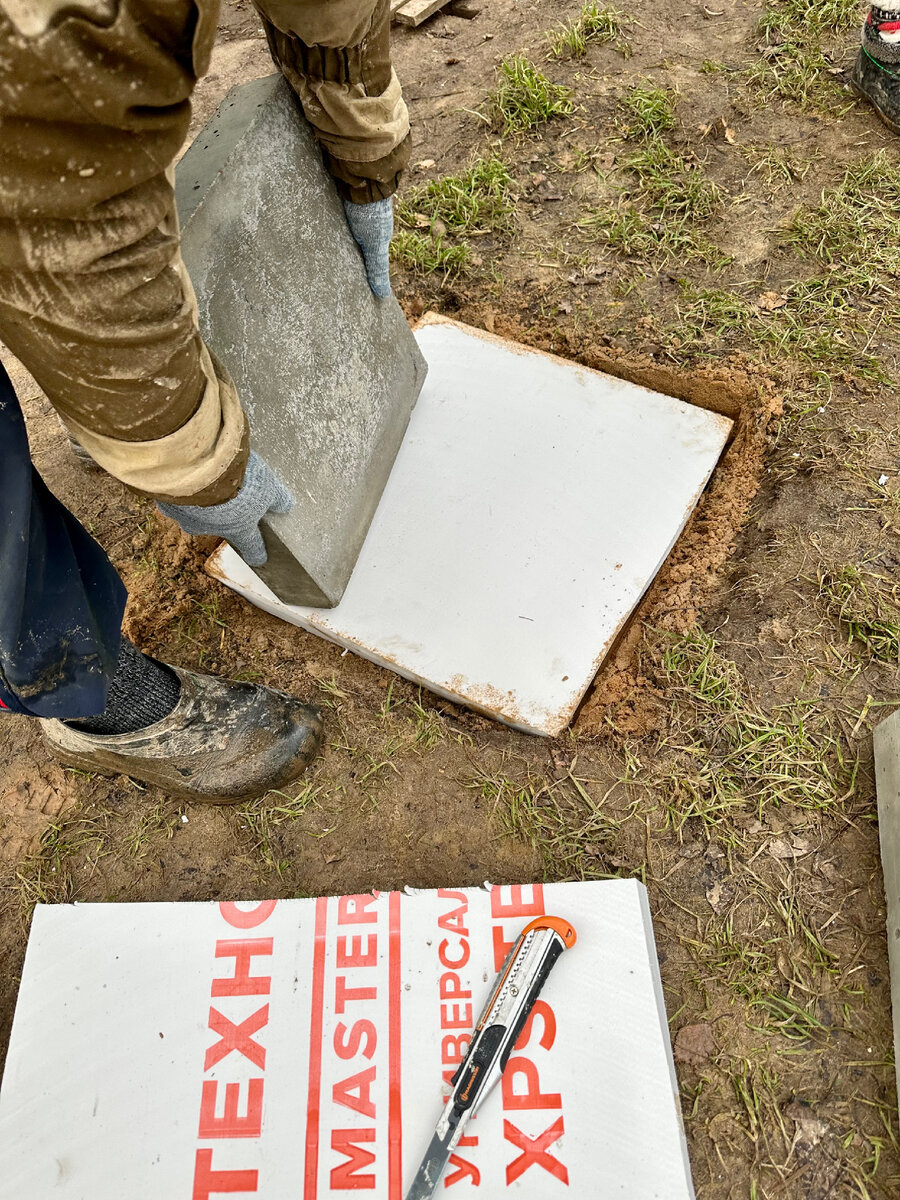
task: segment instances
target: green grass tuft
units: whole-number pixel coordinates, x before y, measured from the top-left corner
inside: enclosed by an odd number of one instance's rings
[[[422,274],[438,272],[451,276],[466,270],[473,264],[472,248],[466,238],[490,234],[501,236],[509,233],[513,226],[515,206],[512,190],[513,180],[505,163],[496,155],[476,161],[459,175],[450,175],[412,187],[403,194],[396,207],[400,227],[392,243],[392,257],[401,265]]]
[[[766,44],[760,49],[760,59],[747,70],[746,79],[764,104],[776,99],[795,103],[801,108],[837,113],[851,106],[829,74],[830,63],[826,55],[834,42],[835,50],[843,50],[843,35],[859,24],[862,13],[856,0],[785,0],[770,0],[758,26]]]
[[[605,238],[611,247],[630,257],[660,257],[685,261],[703,261],[718,269],[732,260],[694,227],[694,223],[705,221],[722,206],[723,190],[704,174],[702,163],[687,157],[668,145],[661,135],[675,126],[676,93],[644,82],[631,90],[621,103],[630,118],[626,132],[628,139],[638,143],[623,165],[634,177],[635,185],[627,189],[624,204],[615,210],[608,207],[589,209],[578,225]]]
[[[741,147],[741,154],[749,164],[752,172],[762,175],[769,187],[776,191],[801,181],[806,177],[813,163],[813,157],[799,157],[791,148],[768,145],[760,146],[746,145]]]
[[[675,121],[675,105],[677,93],[646,82],[636,85],[621,102],[629,117],[626,133],[630,139],[658,136],[674,127]]]
[[[408,189],[402,196],[397,207],[397,215],[400,223],[411,229],[421,226],[423,217],[434,227],[435,222],[441,222],[445,232],[456,235],[476,235],[492,232],[508,232],[515,207],[511,192],[513,181],[506,164],[497,156],[478,160],[460,175],[449,175]]]
[[[844,272],[849,265],[873,275],[880,270],[895,276],[900,275],[900,167],[882,150],[866,157],[849,167],[839,185],[823,191],[818,205],[801,207],[790,222],[784,240],[804,256],[816,258]]]
[[[273,791],[239,809],[237,815],[241,828],[248,835],[251,852],[255,854],[264,868],[282,876],[290,865],[280,834],[280,827],[303,816],[310,807],[315,804],[319,789],[307,781],[294,796],[278,791]]]
[[[567,87],[553,83],[531,62],[521,54],[505,58],[500,65],[500,84],[489,98],[494,117],[504,134],[525,132],[555,116],[571,114],[574,107],[571,91]]]
[[[548,32],[552,55],[557,58],[565,56],[582,57],[590,44],[611,44],[627,57],[631,55],[631,48],[624,35],[625,25],[631,23],[631,19],[612,7],[601,7],[595,3],[584,4],[579,17]]]
[[[637,152],[628,159],[626,165],[638,178],[641,194],[658,212],[662,219],[685,217],[695,220],[704,220],[721,207],[723,196],[722,189],[714,182],[706,178],[699,163],[690,161],[657,137],[647,139]]]
[[[391,244],[391,254],[393,259],[402,266],[421,274],[439,271],[448,276],[455,275],[467,266],[471,258],[471,249],[467,243],[453,244],[446,244],[442,238],[424,235],[408,230],[399,230]]]
[[[606,207],[589,210],[578,224],[579,228],[605,240],[610,247],[631,258],[662,258],[667,260],[702,261],[715,268],[721,268],[732,260],[705,237],[693,229],[685,217],[664,220],[640,210],[631,203],[620,209],[612,210]]]
[[[760,21],[760,31],[772,36],[774,41],[785,41],[798,32],[804,32],[808,38],[820,36],[826,33],[839,33],[856,28],[860,22],[861,8],[859,0],[770,0],[767,9]]]
[[[598,800],[588,789],[592,781],[578,775],[575,762],[562,779],[548,782],[529,776],[523,783],[512,779],[502,771],[492,772],[482,771],[466,782],[466,786],[477,791],[491,803],[495,812],[508,832],[529,842],[542,859],[547,879],[595,879],[609,873],[603,862],[612,856],[619,824],[605,809],[603,800]]]
[[[676,307],[677,319],[667,330],[667,336],[680,350],[719,353],[722,340],[744,341],[773,355],[789,353],[815,367],[824,365],[845,367],[876,381],[884,376],[877,359],[865,350],[871,334],[871,325],[859,307],[861,289],[865,283],[850,270],[846,279],[833,274],[811,279],[786,287],[783,307],[767,312],[740,295],[719,289],[700,288],[685,280],[680,281],[682,296]]]

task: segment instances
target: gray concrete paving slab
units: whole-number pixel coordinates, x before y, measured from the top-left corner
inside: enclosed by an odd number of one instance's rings
[[[307,124],[282,76],[273,75],[233,88],[177,166],[176,189],[184,258],[196,290],[202,335],[233,375],[250,421],[252,444],[286,480],[298,502],[289,515],[273,515],[262,525],[270,561],[256,572],[284,602],[321,607],[337,605],[347,584],[392,467],[427,369],[396,299],[378,300],[372,293],[337,194]]]

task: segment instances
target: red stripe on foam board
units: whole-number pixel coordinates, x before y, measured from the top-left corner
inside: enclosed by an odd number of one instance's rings
[[[401,990],[402,986],[401,967],[401,893],[392,891],[389,898],[389,1158],[388,1162],[389,1200],[402,1200],[402,1123],[401,1100]]]
[[[304,1200],[317,1200],[319,1141],[324,988],[327,918],[327,898],[321,897],[316,900],[315,930],[309,1046],[309,1078],[307,1112]]]

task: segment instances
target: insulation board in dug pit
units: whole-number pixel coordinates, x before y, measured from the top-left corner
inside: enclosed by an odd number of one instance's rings
[[[234,903],[146,903],[37,906],[32,924],[0,1098],[0,1200],[213,1200],[224,1195],[282,1200],[311,1200],[348,1195],[403,1200],[441,1114],[444,1080],[454,1071],[509,946],[534,917],[552,913],[573,923],[578,940],[553,969],[502,1078],[471,1121],[436,1194],[524,1200],[693,1200],[651,922],[643,886],[633,879],[576,883]]]
[[[611,646],[683,529],[727,441],[732,423],[724,416],[430,314],[415,335],[430,370],[352,577],[339,605],[330,610],[284,605],[227,545],[212,555],[208,570],[256,605],[396,672],[442,696],[527,732],[555,736],[567,725]]]

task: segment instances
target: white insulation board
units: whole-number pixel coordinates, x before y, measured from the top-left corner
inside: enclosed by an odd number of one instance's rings
[[[37,906],[32,926],[0,1098],[0,1200],[208,1200],[224,1194],[273,1200],[314,1200],[353,1193],[379,1200],[403,1200],[442,1109],[442,1078],[452,1073],[509,945],[536,915],[560,915],[574,924],[579,940],[556,964],[499,1086],[484,1101],[437,1194],[525,1200],[692,1200],[693,1195],[646,892],[637,880],[615,880],[246,903],[147,903]]]
[[[210,560],[209,571],[261,608],[363,655],[444,697],[528,732],[554,736],[568,724],[599,666],[680,534],[724,448],[732,423],[725,417],[567,361],[441,318],[428,317],[415,333],[430,370],[353,575],[340,604],[331,610],[286,605],[279,601],[230,548],[224,545]],[[290,486],[302,489],[302,464]]]

